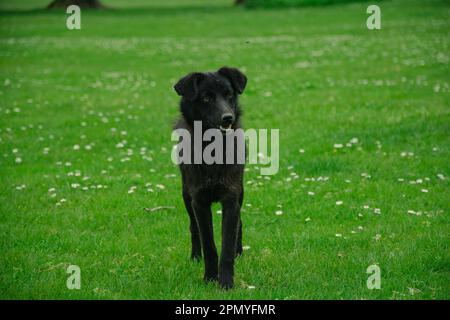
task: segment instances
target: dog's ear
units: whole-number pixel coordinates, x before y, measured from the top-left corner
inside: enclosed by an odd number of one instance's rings
[[[242,94],[246,86],[247,82],[247,78],[241,71],[236,68],[224,67],[223,67],[218,70],[219,74],[229,79],[232,84],[234,89],[240,94]]]
[[[174,86],[174,88],[178,95],[182,96],[191,101],[196,99],[196,98],[198,94],[198,86],[200,82],[204,77],[205,76],[203,73],[195,72],[187,75],[180,79]]]

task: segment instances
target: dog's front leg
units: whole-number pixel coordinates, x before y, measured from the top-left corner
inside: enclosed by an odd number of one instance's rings
[[[229,289],[233,287],[234,263],[236,252],[237,239],[240,213],[240,206],[237,198],[229,198],[222,202],[223,211],[222,218],[222,247],[219,265],[219,282],[222,288]]]
[[[204,281],[216,281],[218,278],[218,258],[217,251],[214,240],[212,218],[211,208],[211,204],[198,199],[192,201],[192,207],[194,211],[200,232],[200,236],[202,244],[205,266]]]

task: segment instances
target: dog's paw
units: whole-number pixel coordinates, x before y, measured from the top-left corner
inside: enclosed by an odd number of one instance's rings
[[[207,283],[214,282],[218,281],[218,277],[216,276],[209,276],[205,275],[204,278],[204,282]]]
[[[222,289],[227,290],[232,289],[234,284],[233,277],[233,276],[227,274],[225,275],[220,275],[219,278],[219,283]]]
[[[204,280],[206,283],[211,282],[218,281],[218,273],[216,272],[205,272],[204,279]]]

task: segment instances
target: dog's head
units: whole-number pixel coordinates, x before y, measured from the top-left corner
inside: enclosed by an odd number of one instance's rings
[[[174,87],[175,91],[182,97],[181,104],[181,111],[185,119],[192,124],[195,121],[202,121],[202,125],[204,129],[217,128],[225,132],[233,127],[234,124],[238,121],[240,114],[238,103],[238,96],[243,93],[247,82],[246,76],[236,68],[223,67],[215,72],[194,72],[187,75],[180,79]]]

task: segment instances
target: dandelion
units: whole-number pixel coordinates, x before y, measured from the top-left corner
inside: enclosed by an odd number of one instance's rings
[[[426,193],[428,193],[428,189],[421,189],[421,192]]]
[[[282,210],[278,210],[274,213],[277,215],[282,215],[283,213],[283,211]]]
[[[442,174],[437,174],[437,177],[442,180],[445,180],[445,176]]]
[[[305,222],[307,222],[311,221],[311,218],[309,217],[305,219]]]
[[[334,144],[334,148],[337,149],[343,148],[343,144],[336,143],[338,144]]]
[[[311,191],[308,191],[308,195],[313,196],[315,195],[315,193]]]
[[[257,288],[255,286],[251,285],[249,285],[248,288],[249,289],[251,290]]]
[[[80,148],[81,147],[77,144],[73,146],[73,150],[79,150]]]
[[[245,251],[250,249],[250,246],[243,246],[242,249],[245,250]]]
[[[377,214],[381,214],[381,210],[378,208],[374,208],[374,213]]]
[[[335,236],[339,238],[343,237],[342,236],[342,234],[340,233],[336,233]]]
[[[16,157],[15,159],[15,163],[19,164],[22,163],[22,159],[20,157]]]
[[[338,205],[338,206],[343,204],[343,201],[339,201],[341,200],[337,201],[336,200],[336,205]]]

